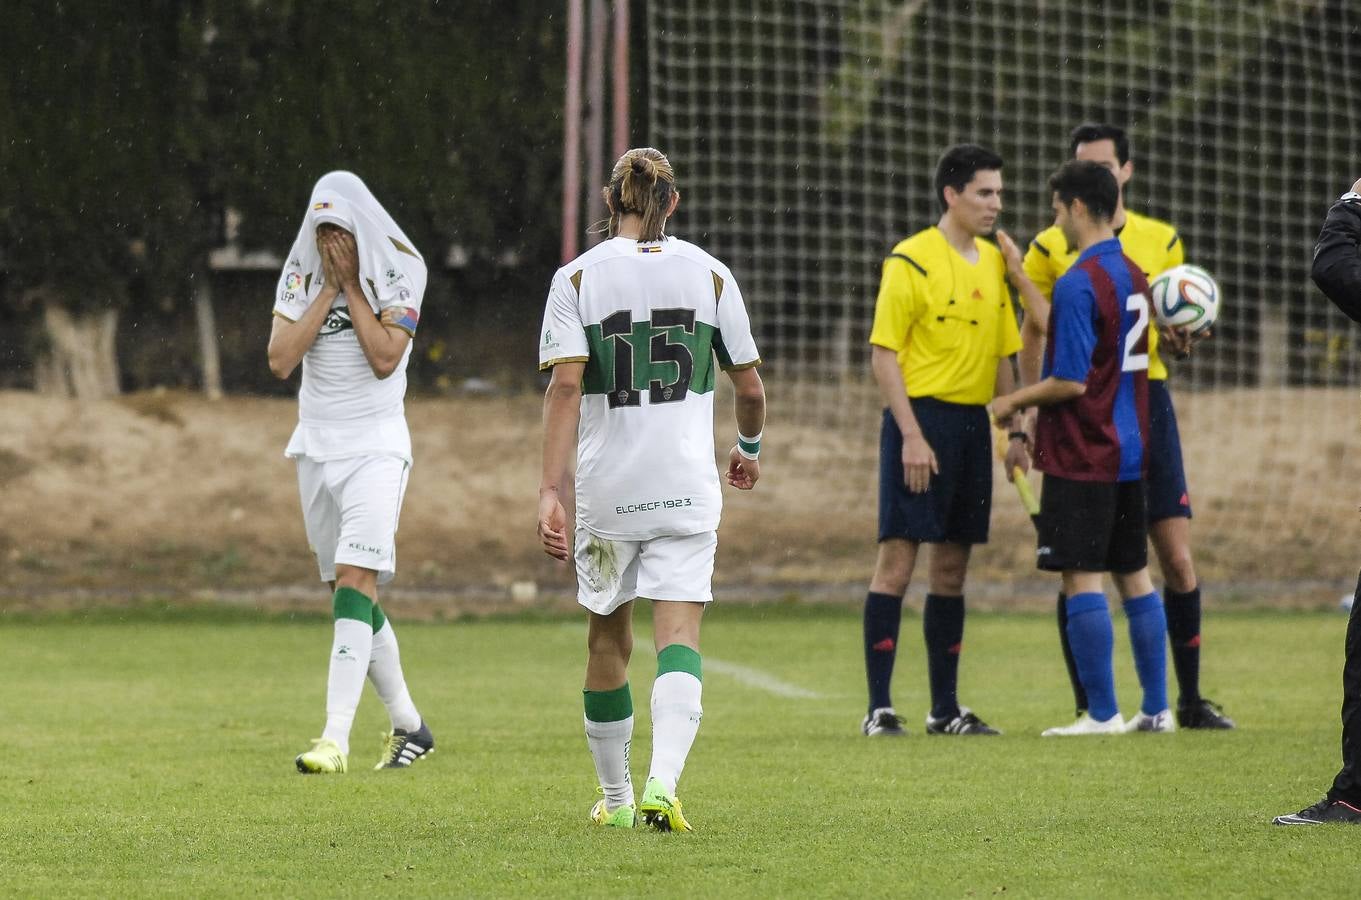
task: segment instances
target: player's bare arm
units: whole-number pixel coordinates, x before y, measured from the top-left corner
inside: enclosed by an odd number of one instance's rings
[[[328,231],[318,239],[323,260],[329,260],[345,296],[356,338],[375,377],[383,379],[391,375],[401,361],[411,339],[409,334],[400,328],[386,326],[372,310],[365,296],[360,282],[357,246],[353,234],[337,229]]]
[[[585,362],[561,362],[553,367],[551,380],[546,392],[543,413],[544,439],[537,523],[537,532],[546,554],[565,562],[571,555],[567,537],[567,515],[560,498],[561,488],[567,477],[570,460],[577,439],[581,400],[581,384],[585,369]]]
[[[339,292],[337,284],[323,268],[324,286],[299,320],[291,321],[280,315],[274,316],[267,352],[271,373],[281,380],[288,379],[314,342]],[[327,264],[323,254],[323,267]]]
[[[1084,382],[1073,381],[1050,376],[1035,384],[1024,387],[1010,394],[996,398],[988,405],[995,421],[1002,422],[1019,411],[1030,407],[1047,406],[1078,398],[1085,394],[1086,386]]]
[[[871,366],[885,404],[889,408],[903,436],[902,460],[905,484],[912,493],[922,493],[928,489],[931,475],[939,471],[934,451],[926,441],[909,403],[906,386],[895,350],[872,344]]]
[[[765,421],[766,405],[763,383],[756,369],[752,367],[728,372],[735,391],[735,411],[739,435],[759,437],[763,431]],[[728,467],[725,476],[727,484],[740,490],[751,490],[760,477],[759,462],[755,455],[745,453],[739,444],[735,444],[730,450]]]

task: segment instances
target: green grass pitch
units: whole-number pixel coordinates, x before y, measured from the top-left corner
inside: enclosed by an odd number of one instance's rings
[[[597,829],[586,822],[596,785],[582,730],[580,688],[585,652],[582,619],[525,618],[424,625],[395,621],[412,692],[438,738],[438,752],[409,772],[370,772],[387,718],[367,688],[352,740],[351,774],[341,777],[300,777],[291,760],[322,727],[329,623],[203,611],[0,621],[0,759],[0,894],[38,896],[481,896],[908,896],[1109,897],[1348,895],[1361,885],[1360,831],[1349,827],[1281,829],[1268,820],[1321,797],[1338,763],[1341,644],[1346,618],[1337,614],[1212,613],[1206,618],[1205,689],[1240,721],[1239,732],[1042,740],[1038,731],[1071,718],[1052,621],[1049,616],[974,615],[969,620],[960,696],[1006,734],[999,738],[926,737],[921,730],[926,685],[918,619],[905,617],[895,697],[912,730],[904,740],[862,738],[863,684],[858,613],[849,609],[717,607],[706,620],[705,719],[679,790],[696,833],[672,835]],[[631,679],[639,721],[632,756],[639,791],[650,751],[647,711],[654,658],[641,620]],[[1117,675],[1123,712],[1133,712],[1138,690],[1117,613]]]

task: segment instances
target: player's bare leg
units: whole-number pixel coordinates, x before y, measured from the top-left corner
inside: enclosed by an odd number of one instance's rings
[[[862,723],[862,731],[869,736],[900,736],[904,734],[900,718],[893,709],[890,690],[898,643],[902,602],[914,570],[919,548],[919,543],[897,538],[888,538],[879,543],[875,568],[864,609],[863,620],[866,669],[869,694],[867,715]]]
[[[653,735],[653,753],[639,811],[648,825],[662,831],[691,831],[681,811],[681,805],[676,796],[676,787],[702,718],[702,676],[699,635],[705,603],[658,600],[653,602],[654,642],[658,650],[658,669],[651,700]]]
[[[926,648],[931,700],[931,708],[926,718],[926,733],[940,735],[987,735],[1000,733],[980,719],[969,709],[960,705],[957,698],[958,666],[961,651],[965,617],[964,586],[972,545],[955,543],[932,544],[929,562],[929,589],[923,613],[923,632]]]
[[[632,827],[636,819],[634,794],[631,780],[629,754],[634,719],[631,694],[627,679],[627,669],[633,646],[632,623],[633,601],[628,601],[608,615],[590,613],[588,628],[588,656],[584,689],[585,729],[599,784],[605,796],[591,809],[591,819],[598,824],[619,827]]]

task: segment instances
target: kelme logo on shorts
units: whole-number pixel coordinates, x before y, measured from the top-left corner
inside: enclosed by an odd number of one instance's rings
[[[355,542],[349,542],[347,546],[352,549],[377,555],[382,555],[382,551],[379,547],[365,545]]]

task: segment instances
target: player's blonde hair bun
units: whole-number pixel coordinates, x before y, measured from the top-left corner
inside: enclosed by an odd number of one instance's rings
[[[634,214],[643,218],[639,241],[657,241],[663,236],[666,216],[675,188],[675,175],[669,160],[661,151],[650,147],[631,149],[621,156],[613,168],[609,183],[602,192],[611,211],[607,233],[612,237],[617,234],[620,217],[625,214]]]

